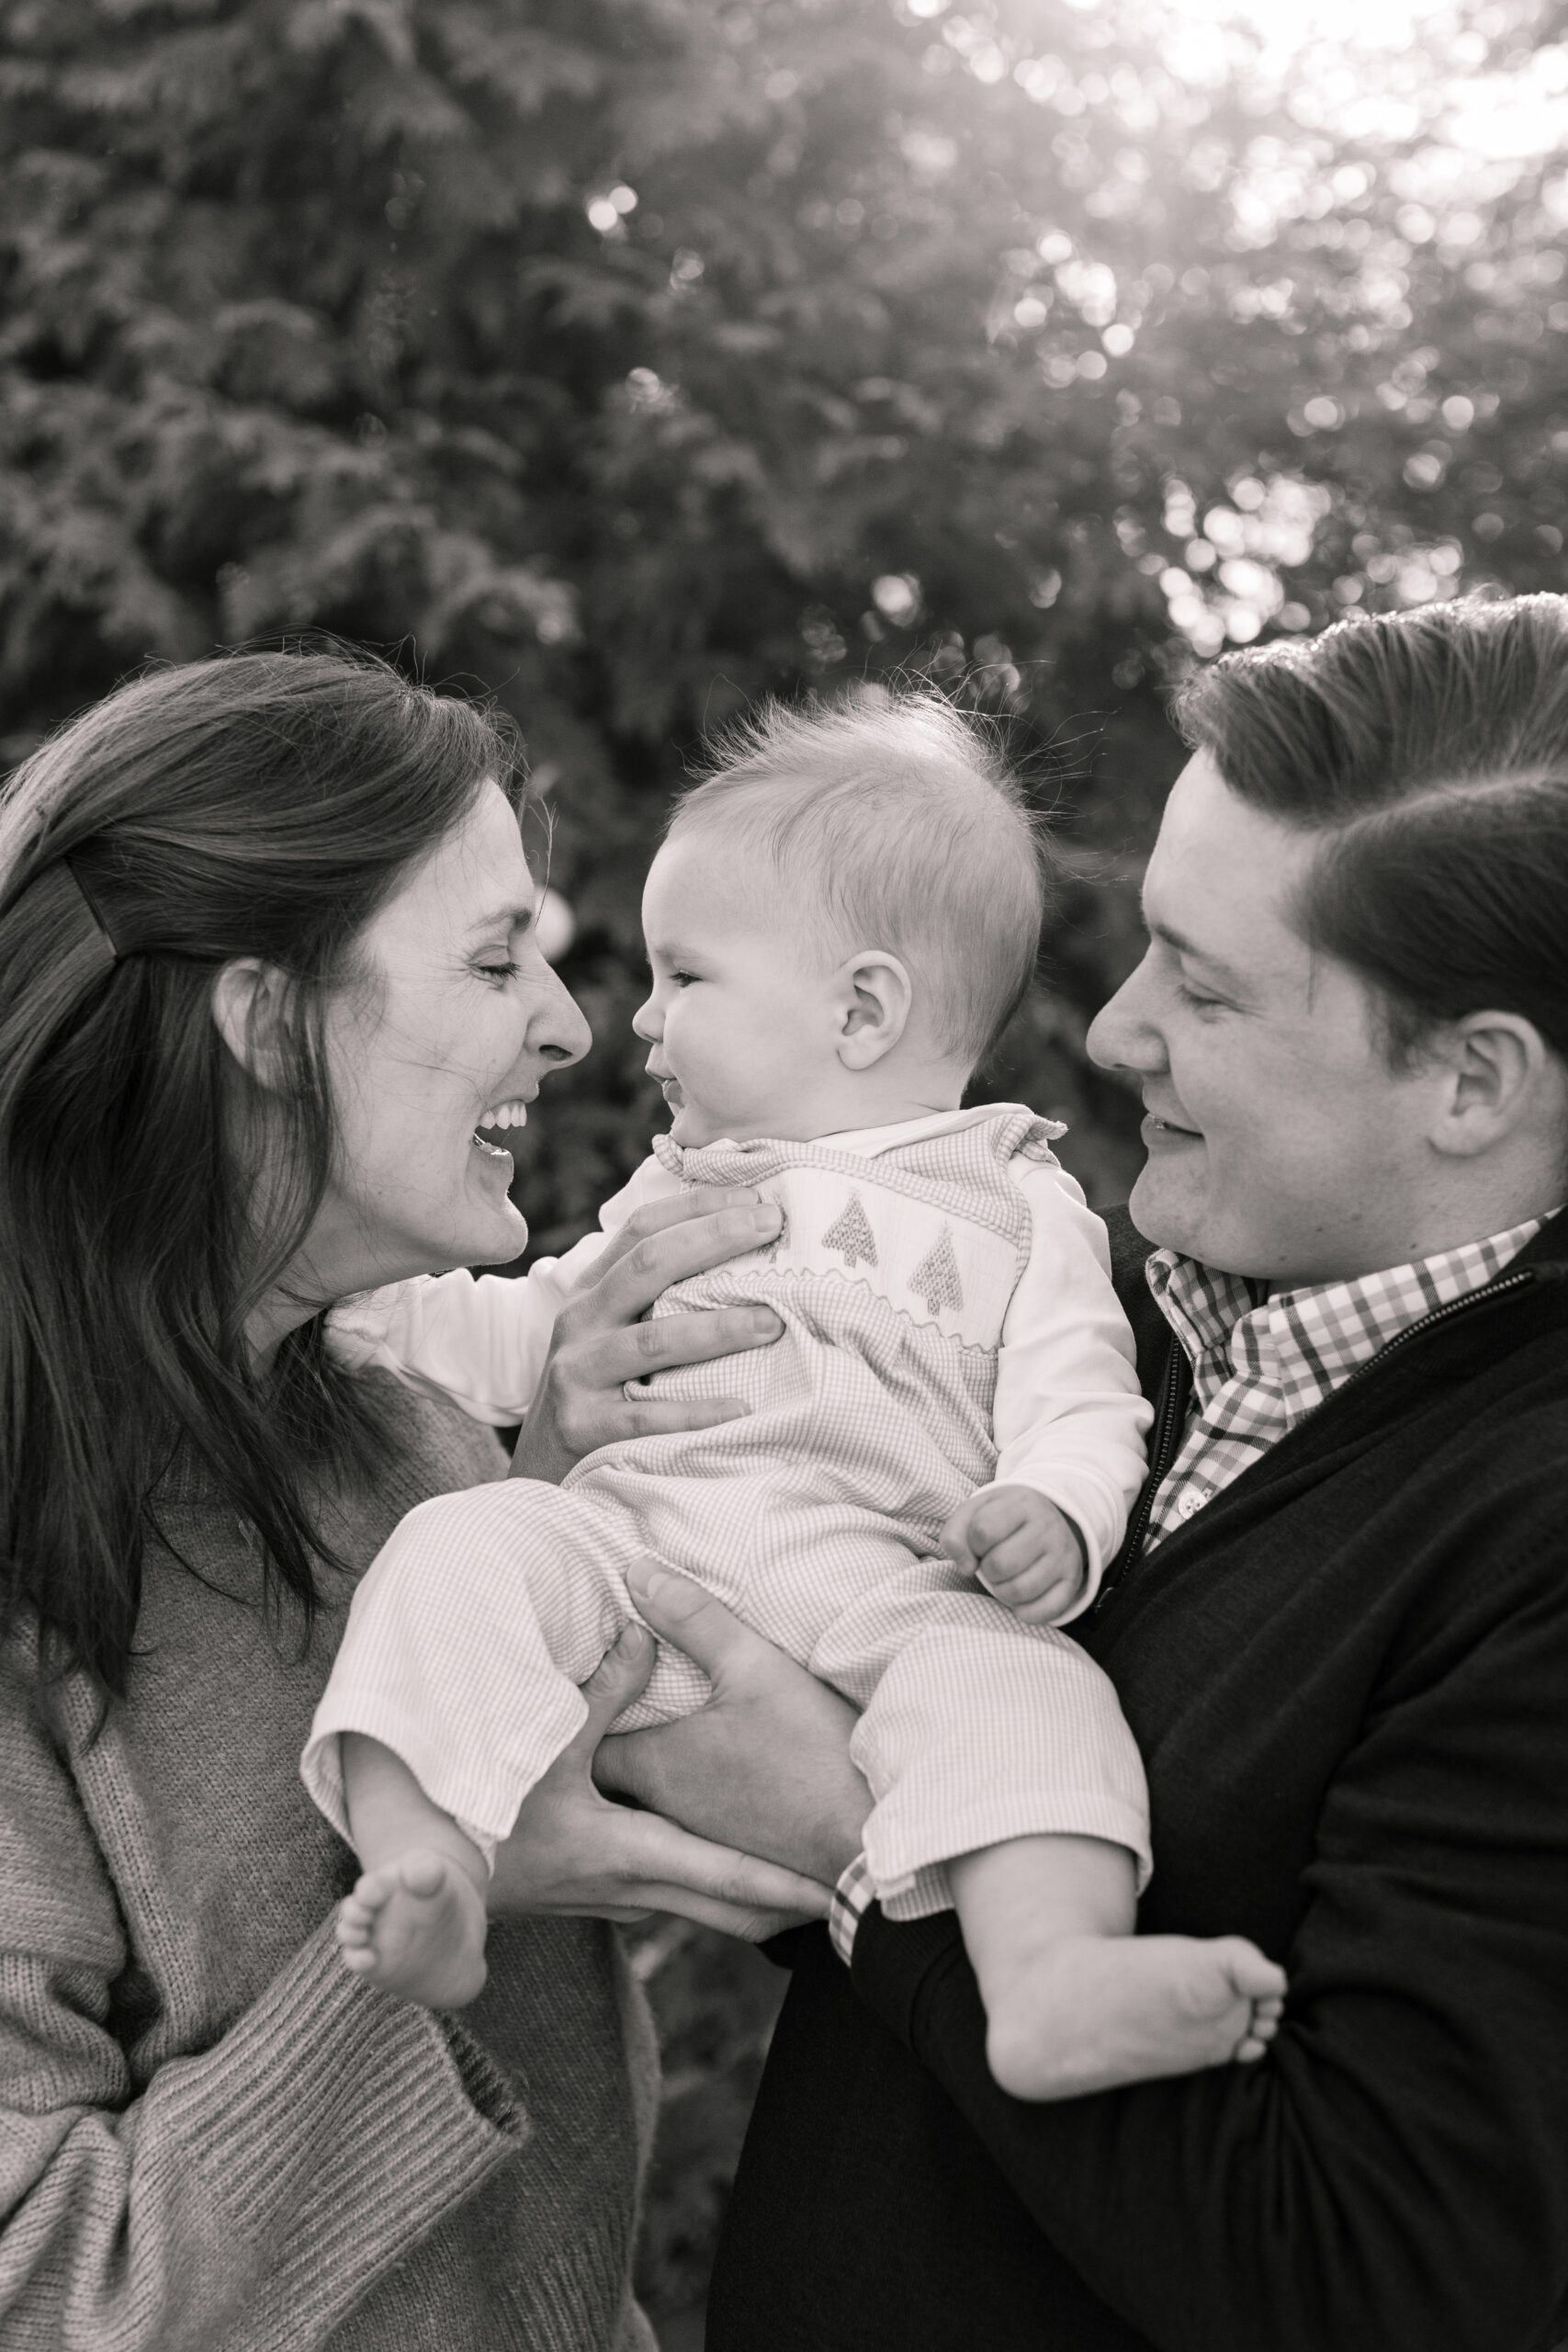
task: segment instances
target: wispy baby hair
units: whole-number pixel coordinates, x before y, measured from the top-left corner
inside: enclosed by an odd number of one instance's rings
[[[767,858],[790,916],[832,958],[874,946],[895,953],[908,966],[942,1049],[978,1063],[1021,1003],[1034,968],[1046,891],[1042,832],[991,729],[935,695],[866,688],[853,703],[831,707],[769,703],[717,741],[712,769],[677,802],[668,827],[671,835],[710,826]]]

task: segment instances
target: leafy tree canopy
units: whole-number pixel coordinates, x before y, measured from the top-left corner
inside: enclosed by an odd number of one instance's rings
[[[310,627],[397,646],[432,677],[483,684],[518,714],[555,811],[555,875],[580,915],[571,978],[601,1038],[531,1139],[526,1194],[541,1243],[570,1237],[639,1155],[657,1114],[626,1022],[639,993],[638,884],[667,793],[701,733],[764,693],[912,673],[1005,713],[1063,812],[1066,877],[1050,973],[999,1057],[995,1081],[1074,1120],[1079,1170],[1106,1195],[1125,1171],[1126,1117],[1081,1057],[1082,1020],[1137,949],[1126,875],[1176,761],[1158,694],[1181,663],[1265,634],[1496,581],[1522,590],[1562,582],[1568,182],[1558,161],[1568,78],[1560,0],[1459,0],[1423,17],[1418,46],[1353,52],[1140,0],[6,0],[0,10],[0,695],[10,757],[138,662]]]

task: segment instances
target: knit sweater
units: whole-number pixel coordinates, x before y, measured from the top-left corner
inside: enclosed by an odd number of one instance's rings
[[[159,1489],[129,1692],[94,1740],[95,1702],[76,1682],[39,1702],[23,1644],[3,1661],[0,1705],[0,2341],[13,2352],[629,2352],[652,2341],[626,2286],[639,2170],[652,2124],[656,2064],[649,2021],[610,1927],[582,1920],[498,1922],[485,1991],[459,2023],[368,1989],[340,1965],[329,1922],[357,1866],[304,1795],[296,1760],[346,1613],[353,1576],[325,1576],[326,1602],[308,1640],[298,1611],[262,1611],[257,1560],[235,1515],[199,1468],[183,1463]],[[428,1496],[498,1476],[502,1461],[489,1433],[378,1378],[399,1448],[373,1499],[338,1495],[322,1506],[322,1532],[355,1573],[362,1571],[400,1515]]]
[[[1290,1972],[1286,2018],[1265,2061],[1038,2107],[1008,2098],[987,2074],[979,1994],[951,1921],[895,1925],[870,1910],[846,1973],[818,1931],[805,1939],[743,2155],[710,2307],[708,2352],[1543,2352],[1568,2335],[1568,1263],[1559,1218],[1494,1283],[1395,1340],[1152,1553],[1138,1512],[1097,1611],[1076,1629],[1115,1683],[1149,1771],[1156,1870],[1140,1917],[1145,1930],[1247,1934]],[[1180,1437],[1187,1368],[1143,1283],[1144,1247],[1122,1248],[1122,1286],[1157,1415],[1152,1487]]]

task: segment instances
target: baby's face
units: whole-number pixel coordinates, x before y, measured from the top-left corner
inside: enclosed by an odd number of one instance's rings
[[[803,1140],[820,1131],[824,1090],[840,1076],[836,1047],[840,1022],[832,975],[790,931],[783,910],[769,905],[770,876],[716,835],[695,828],[663,845],[649,870],[643,900],[643,921],[653,986],[634,1019],[634,1029],[651,1047],[647,1069],[660,1083],[673,1119],[671,1137],[684,1146],[769,1136]]]

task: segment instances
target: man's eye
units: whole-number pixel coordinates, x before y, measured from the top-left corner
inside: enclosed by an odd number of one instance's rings
[[[1184,981],[1179,979],[1176,984],[1176,993],[1180,1001],[1195,1010],[1217,1010],[1223,1007],[1224,1000],[1199,992]]]

